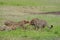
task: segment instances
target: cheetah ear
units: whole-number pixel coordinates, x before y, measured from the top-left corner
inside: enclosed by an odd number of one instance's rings
[[[27,23],[30,23],[28,20]]]
[[[23,21],[26,22],[26,20]]]

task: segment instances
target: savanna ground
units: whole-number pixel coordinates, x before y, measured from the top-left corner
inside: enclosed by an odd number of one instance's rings
[[[36,18],[42,19],[47,21],[48,22],[48,26],[49,25],[53,24],[55,26],[50,30],[47,28],[43,29],[43,31],[37,30],[39,31],[29,29],[30,28],[34,27],[33,26],[26,24],[28,25],[24,25],[28,28],[27,30],[18,29],[10,31],[0,31],[0,40],[60,40],[60,15],[58,15],[54,14],[56,15],[52,14],[47,13],[49,14],[38,14],[39,13],[49,12],[53,12],[60,11],[60,0],[0,0],[0,25],[4,25],[3,24],[5,20],[8,20],[17,21],[15,22],[20,21],[25,19],[30,21],[31,19]],[[34,15],[34,13],[35,13],[35,14]],[[36,13],[37,13],[37,14],[36,14]]]

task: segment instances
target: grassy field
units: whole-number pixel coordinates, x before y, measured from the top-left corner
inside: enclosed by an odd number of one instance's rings
[[[38,1],[34,0],[0,0],[0,6],[38,6],[42,8],[39,10],[44,11],[59,11],[60,9],[60,0],[36,0]]]
[[[33,14],[29,14],[32,13],[37,12],[35,13],[42,12],[47,12],[56,11],[60,11],[60,0],[36,0],[38,1],[34,0],[0,0],[0,25],[4,25],[3,24],[5,20],[8,20],[17,21],[15,22],[20,21],[25,19],[30,21],[31,19],[36,18],[42,19],[47,21],[49,26],[52,24],[55,26],[50,30],[47,28],[43,29],[43,31],[39,30],[38,31],[29,29],[30,28],[34,27],[30,25],[26,25],[27,29],[28,30],[24,30],[17,28],[16,30],[8,31],[0,31],[0,40],[60,40],[60,15],[48,14],[38,14],[40,15],[36,14],[35,15]],[[24,11],[25,11],[25,12],[24,13]]]
[[[0,5],[9,5],[22,6],[60,6],[60,0],[36,0],[38,1],[34,0],[0,0]]]
[[[24,16],[23,15],[18,17],[19,18],[14,18],[13,16],[9,17],[9,15],[8,18],[6,16],[5,19],[3,18],[5,17],[0,18],[1,21],[4,20],[6,20],[6,17],[8,20],[10,17],[10,21],[11,20],[17,21],[15,20],[19,21],[20,19],[23,20],[23,19],[30,20],[33,18],[37,18],[47,20],[47,21],[49,25],[53,24],[54,26],[55,27],[50,30],[47,28],[43,29],[43,31],[38,30],[40,31],[32,30],[28,29],[24,31],[25,30],[19,29],[11,31],[0,31],[0,40],[60,40],[60,21],[59,23],[60,19],[60,15],[48,15],[50,14],[46,15],[28,15],[28,14]],[[34,26],[27,26],[25,27],[30,27],[30,28]],[[16,15],[16,17],[17,17],[17,16]]]

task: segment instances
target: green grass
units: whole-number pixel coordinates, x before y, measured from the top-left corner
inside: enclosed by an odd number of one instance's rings
[[[60,6],[60,0],[36,0],[38,1],[34,0],[0,0],[0,5],[11,5],[24,6]]]
[[[40,7],[40,11],[60,11],[60,0],[0,0],[0,6],[1,8],[0,8],[0,25],[3,25],[3,24],[5,20],[20,21],[20,20],[26,19],[26,20],[29,20],[30,21],[31,19],[33,19],[33,18],[39,18],[40,19],[46,20],[48,22],[48,25],[51,25],[52,23],[55,26],[50,30],[48,28],[43,29],[43,31],[39,30],[37,32],[36,30],[30,30],[29,28],[32,28],[33,26],[30,26],[29,25],[28,26],[26,25],[27,28],[29,29],[28,29],[24,31],[24,30],[21,29],[19,28],[20,29],[12,30],[12,31],[0,31],[0,40],[60,40],[60,15],[52,15],[52,14],[48,14],[48,15],[30,15],[30,14],[24,14],[24,15],[21,14],[21,15],[19,14],[20,12],[18,12],[19,10],[14,10],[14,11],[12,11],[9,9],[9,7],[6,6],[13,6],[11,9],[15,9],[15,8],[13,8],[15,6],[17,7],[18,6],[19,7],[19,6],[28,6],[29,7],[30,6],[31,7],[31,6],[35,6],[36,7],[36,6],[39,6]],[[12,16],[10,14],[12,14],[16,16]],[[9,10],[5,10],[5,8],[7,9],[8,8]],[[10,15],[10,16],[6,16],[6,15]],[[17,13],[17,15],[15,15]],[[17,15],[19,15],[18,17]],[[5,6],[5,8],[4,7]],[[15,12],[15,11],[17,11]],[[2,8],[3,8],[3,9]],[[10,11],[9,11],[10,10]],[[17,13],[18,12],[18,13]],[[2,15],[2,16],[1,16]],[[4,16],[5,15],[5,16]]]
[[[12,31],[0,31],[0,40],[9,40],[7,39],[12,40],[28,40],[26,39],[35,40],[51,40],[56,39],[54,40],[58,39],[56,40],[60,39],[60,30],[59,32],[60,28],[60,22],[59,24],[60,19],[60,15],[51,15],[47,14],[49,15],[27,15],[16,18],[18,19],[14,20],[16,19],[13,17],[11,17],[11,21],[12,20],[13,20],[17,21],[15,20],[19,20],[21,19],[21,20],[25,19],[30,20],[33,18],[37,18],[42,19],[47,21],[49,25],[53,24],[55,26],[50,30],[47,28],[43,29],[43,31],[39,30],[40,31],[32,30],[28,30],[30,29],[25,30],[25,31],[21,29],[17,29]],[[31,28],[33,26],[28,26],[30,25],[26,26],[26,27],[30,27]],[[0,20],[4,20],[6,19],[2,19]],[[6,18],[9,19],[10,17]],[[13,18],[13,19],[12,19],[12,18]]]
[[[41,7],[40,10],[41,11],[60,11],[60,0],[36,0],[38,1],[34,0],[0,0],[0,6],[37,6]]]

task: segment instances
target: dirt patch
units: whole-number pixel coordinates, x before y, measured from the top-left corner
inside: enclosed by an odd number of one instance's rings
[[[7,15],[5,14],[10,15],[25,15],[26,13],[31,14],[55,14],[60,15],[60,11],[56,12],[50,12],[42,11],[40,10],[51,8],[58,8],[55,6],[39,6],[41,7],[37,6],[0,6],[0,12],[1,14],[0,15]]]
[[[29,13],[32,14],[39,14],[37,15],[42,14],[49,14],[60,15],[60,11],[56,11],[58,12],[39,12],[35,13],[37,12],[33,13]]]

